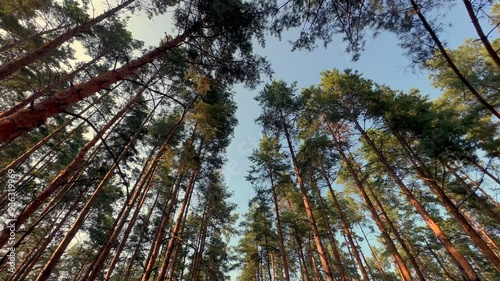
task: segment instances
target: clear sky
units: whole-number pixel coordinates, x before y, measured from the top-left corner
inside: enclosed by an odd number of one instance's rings
[[[294,39],[297,35],[293,32],[284,33],[282,41],[269,37],[265,49],[256,46],[257,52],[266,57],[272,64],[275,79],[281,79],[289,83],[296,81],[299,89],[319,83],[321,71],[336,68],[342,70],[348,68],[359,71],[363,76],[381,84],[385,84],[394,89],[405,90],[412,88],[418,88],[423,93],[435,98],[441,91],[432,87],[428,78],[428,73],[422,71],[409,68],[410,61],[403,54],[394,35],[383,33],[374,39],[368,39],[365,51],[357,62],[352,62],[349,55],[344,53],[345,44],[338,40],[330,44],[327,49],[321,46],[312,52],[291,52],[288,40]],[[256,125],[255,120],[260,114],[260,110],[254,98],[262,88],[261,84],[256,90],[250,90],[237,85],[234,89],[236,102],[238,106],[237,116],[239,123],[235,130],[234,138],[228,149],[227,160],[224,170],[225,178],[230,190],[235,193],[231,201],[238,204],[238,212],[242,215],[248,210],[248,202],[254,195],[251,185],[244,180],[250,165],[248,158],[253,149],[257,148],[261,129]],[[460,44],[467,38],[476,38],[476,34],[461,1],[457,1],[456,6],[448,14],[443,23],[452,23],[440,35],[441,39],[447,42],[447,47],[454,48]],[[168,14],[148,20],[146,16],[140,14],[133,17],[128,25],[135,38],[143,40],[149,45],[155,46],[168,31]],[[264,82],[270,82],[266,77]],[[232,272],[233,278],[237,274]]]

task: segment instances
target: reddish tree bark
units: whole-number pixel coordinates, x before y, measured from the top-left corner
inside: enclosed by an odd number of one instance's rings
[[[47,119],[60,113],[76,103],[117,82],[124,79],[134,73],[159,57],[166,51],[177,47],[201,25],[198,24],[173,39],[162,44],[158,47],[145,54],[141,57],[128,63],[117,69],[105,72],[98,76],[86,82],[76,85],[58,93],[43,101],[33,106],[33,108],[24,108],[6,117],[0,119],[0,143],[7,143],[12,141],[21,135],[43,124]]]
[[[20,57],[17,58],[10,62],[0,66],[0,81],[26,66],[42,58],[75,36],[87,32],[91,28],[102,21],[112,16],[135,1],[136,0],[127,0],[121,4],[91,20],[68,31],[41,46],[37,49]]]

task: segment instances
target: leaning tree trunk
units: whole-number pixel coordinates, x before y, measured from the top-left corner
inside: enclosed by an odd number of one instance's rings
[[[59,114],[78,102],[94,94],[100,90],[126,78],[137,71],[161,56],[168,50],[173,49],[179,46],[196,30],[200,27],[200,23],[195,25],[173,39],[164,43],[135,60],[128,62],[118,69],[105,72],[85,82],[66,89],[35,105],[31,108],[24,108],[4,118],[0,119],[0,143],[8,143],[20,136],[43,124],[49,118]]]
[[[127,0],[121,4],[91,20],[68,31],[41,46],[37,49],[30,52],[7,63],[0,66],[0,81],[26,66],[42,58],[59,47],[60,46],[68,41],[75,36],[88,31],[94,26],[104,20],[113,16],[136,0]]]
[[[135,247],[134,251],[129,259],[127,267],[125,270],[125,275],[123,280],[129,280],[132,269],[134,262],[139,254],[140,248],[143,240],[149,227],[144,227],[140,233],[140,235]],[[111,277],[111,275],[122,251],[126,241],[125,237],[123,237],[112,261],[108,269],[108,271],[103,281],[108,281]],[[157,204],[159,196],[156,194],[154,202],[149,209],[149,211],[145,221],[148,225],[152,215],[154,209]]]
[[[331,225],[332,225],[328,216],[326,212],[327,209],[324,202],[319,189],[317,185],[317,182],[313,174],[311,181],[312,181],[312,186],[317,194],[320,207],[322,211],[322,215],[328,235],[330,240],[333,253],[336,261],[340,276],[341,281],[346,281],[348,276],[347,276],[346,272],[342,263],[341,256],[337,244],[337,242],[332,232]],[[331,187],[328,180],[327,184],[329,188]],[[330,189],[331,194],[332,193],[333,189]],[[325,177],[324,173],[322,177]],[[336,196],[333,193],[332,196]],[[318,164],[321,165],[321,163]],[[320,168],[323,169],[323,167]]]
[[[455,219],[457,222],[469,236],[473,242],[498,272],[500,272],[500,256],[492,249],[460,211],[445,192],[443,188],[437,182],[422,159],[416,154],[402,136],[397,132],[393,132],[396,137],[409,158],[411,164],[416,171],[418,178],[422,180],[431,190],[437,197],[441,203]],[[487,239],[491,240],[491,238],[487,235]]]
[[[269,172],[269,176],[271,183],[271,189],[273,200],[276,217],[277,223],[277,227],[280,243],[280,250],[282,258],[284,274],[285,274],[285,281],[290,281],[290,276],[288,264],[288,260],[285,248],[284,241],[284,234],[283,236],[281,217],[278,204],[278,196],[276,190],[276,188],[273,177],[271,172]]]
[[[54,83],[36,92],[32,95],[21,101],[13,107],[2,112],[0,112],[0,119],[10,115],[21,109],[27,105],[33,102],[38,98],[50,93],[58,87],[74,78],[76,75],[89,67],[98,61],[103,56],[101,55],[82,65],[72,72],[60,78]]]
[[[484,32],[479,22],[477,17],[470,0],[463,0],[464,4],[466,8],[470,18],[479,37],[479,38],[483,44],[489,55],[498,67],[500,68],[500,58],[497,52],[493,47],[488,39],[487,35]]]
[[[163,280],[167,271],[168,266],[175,248],[178,243],[178,238],[181,225],[184,219],[184,214],[189,203],[191,198],[198,173],[196,170],[193,170],[190,177],[185,193],[183,201],[180,208],[178,216],[171,232],[167,246],[165,255],[162,262],[158,275],[158,280]]]
[[[124,158],[135,140],[131,140],[123,150],[119,157],[118,157],[99,184],[92,195],[88,200],[83,209],[80,213],[73,225],[68,231],[65,236],[59,244],[55,251],[51,256],[38,276],[36,281],[43,281],[47,280],[69,244],[76,234],[82,225],[87,215],[90,211],[94,202],[98,197],[104,186],[114,173],[114,170],[118,167],[118,163]],[[177,129],[183,121],[187,110],[185,110],[181,118],[170,131],[160,152],[164,152],[167,148]]]
[[[30,156],[40,147],[48,142],[56,135],[68,126],[72,124],[78,117],[74,116],[68,120],[62,125],[60,126],[45,137],[32,146],[25,152],[14,160],[4,168],[0,172],[0,177],[6,174],[9,169],[13,169],[17,167],[22,163]],[[106,95],[106,93],[97,99],[82,110],[77,114],[81,116],[89,109],[100,102]],[[77,127],[71,131],[68,136],[78,128]]]
[[[361,134],[363,138],[371,149],[378,157],[386,171],[398,186],[411,204],[412,204],[428,226],[444,247],[449,254],[457,264],[466,279],[472,281],[480,281],[474,269],[467,260],[450,241],[450,240],[442,230],[438,223],[435,222],[422,205],[415,197],[410,189],[405,185],[401,179],[396,173],[380,150],[379,150],[377,146],[357,121],[356,119],[351,120],[356,128]]]
[[[58,174],[44,190],[29,204],[25,207],[23,211],[19,214],[15,223],[17,229],[45,202],[47,198],[55,192],[57,188],[66,183],[69,177],[82,166],[87,153],[102,137],[107,130],[119,119],[126,114],[138,100],[139,97],[142,91],[135,96],[110,120],[97,132],[96,136],[85,145],[74,158],[70,164]],[[4,245],[8,241],[9,229],[5,228],[0,232],[0,247]]]
[[[310,225],[318,254],[319,254],[321,264],[326,276],[326,281],[332,281],[334,280],[333,276],[327,256],[327,254],[321,241],[320,236],[315,217],[312,210],[309,200],[307,196],[307,191],[303,182],[300,170],[294,150],[291,141],[291,137],[287,127],[284,125],[284,131],[290,154],[293,163],[294,169],[301,193],[305,209]]]
[[[399,269],[402,274],[403,279],[407,281],[411,281],[412,279],[411,275],[390,236],[387,231],[374,206],[364,187],[362,182],[356,173],[354,168],[342,149],[338,140],[336,136],[333,136],[338,151],[340,155],[342,160],[346,166],[349,172],[364,200],[372,216],[375,221],[386,244],[394,258]],[[330,129],[332,133],[333,135],[333,130]],[[333,200],[337,201],[336,198]]]
[[[422,23],[424,27],[431,37],[438,48],[441,54],[445,59],[448,65],[452,70],[458,78],[483,106],[499,119],[500,119],[500,113],[477,92],[477,91],[458,68],[446,50],[434,31],[422,13],[420,8],[414,0],[410,0],[413,9],[419,18]]]

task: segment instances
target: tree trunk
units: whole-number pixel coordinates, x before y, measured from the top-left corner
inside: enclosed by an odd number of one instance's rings
[[[285,281],[290,281],[290,277],[288,264],[286,250],[284,242],[284,238],[282,228],[281,217],[278,204],[278,196],[276,190],[276,188],[273,177],[271,172],[269,172],[269,176],[271,183],[271,189],[273,200],[276,217],[277,223],[277,227],[280,243],[280,250],[283,263],[283,267],[285,276]]]
[[[431,190],[436,196],[441,203],[455,219],[464,230],[470,237],[475,245],[480,249],[483,254],[498,272],[500,272],[500,257],[486,242],[467,219],[464,216],[452,201],[446,194],[441,186],[437,182],[422,159],[414,152],[402,136],[397,132],[393,132],[409,158],[411,164],[415,170],[419,179],[423,181]],[[490,241],[492,239],[485,233],[485,234]]]
[[[302,280],[307,281],[311,281],[310,278],[309,273],[307,269],[307,266],[303,252],[303,250],[302,243],[300,238],[296,233],[295,236],[296,242],[297,244],[299,260],[299,264],[300,270],[302,274]]]
[[[381,162],[386,171],[398,186],[411,204],[412,204],[428,226],[441,243],[442,243],[446,250],[457,264],[466,279],[472,281],[479,281],[479,278],[473,268],[467,260],[456,248],[442,230],[438,223],[435,222],[425,209],[415,197],[411,191],[403,182],[396,173],[380,150],[377,147],[371,138],[367,134],[356,120],[352,120],[356,128],[361,134],[369,146]]]
[[[289,149],[290,155],[292,159],[295,172],[300,189],[305,209],[313,234],[313,236],[323,269],[325,273],[327,281],[334,281],[326,253],[322,244],[317,226],[316,220],[312,211],[309,200],[307,196],[307,191],[303,182],[299,167],[291,141],[291,137],[286,126],[285,125],[284,131]]]
[[[0,113],[0,119],[10,115],[16,112],[29,104],[33,102],[38,98],[42,97],[42,96],[50,93],[58,87],[74,78],[76,75],[98,61],[103,56],[99,56],[84,64],[72,72],[59,79],[54,83],[36,92],[29,97],[23,100],[11,108],[4,111]],[[102,98],[100,96],[99,100]],[[109,92],[111,91],[106,91]]]
[[[45,265],[43,269],[37,277],[36,281],[44,281],[48,279],[55,266],[59,261],[63,253],[82,225],[94,202],[99,195],[102,189],[112,175],[118,164],[125,156],[128,150],[134,142],[136,140],[132,139],[123,150],[119,157],[109,170],[96,188],[94,192],[87,202],[74,223],[60,243],[55,251]],[[186,111],[185,111],[180,119],[170,131],[160,152],[161,153],[165,151],[177,128],[181,124],[184,119]]]
[[[478,35],[480,39],[487,51],[490,56],[497,66],[498,67],[500,68],[500,58],[498,55],[497,51],[495,51],[488,39],[487,35],[484,32],[479,22],[472,5],[470,0],[463,0],[465,6]]]
[[[162,55],[168,50],[178,47],[192,33],[199,28],[199,24],[187,30],[182,34],[171,40],[162,44],[158,47],[145,54],[141,57],[128,63],[117,69],[108,71],[83,83],[74,86],[55,94],[48,99],[39,103],[28,109],[24,108],[4,118],[0,119],[0,143],[7,143],[12,141],[21,135],[28,132],[44,123],[47,119],[60,113],[76,103],[94,94],[100,90],[126,78]]]
[[[369,248],[372,255],[372,257],[375,261],[377,265],[377,267],[380,272],[382,276],[382,280],[386,281],[385,272],[382,265],[381,264],[374,251],[364,231],[362,227],[360,226],[361,231],[366,242]],[[429,278],[428,280],[430,280]]]
[[[0,171],[0,177],[5,175],[9,169],[14,169],[18,167],[22,163],[38,149],[49,141],[56,135],[77,119],[75,115],[67,121],[49,134],[45,137],[32,146],[24,153],[13,161]],[[82,115],[89,109],[100,102],[105,95],[103,95],[94,102],[90,104],[85,108],[79,112],[79,115]],[[70,136],[79,126],[78,126],[67,135]],[[65,137],[61,142],[65,140]]]
[[[482,201],[484,204],[483,209],[487,212],[489,217],[496,221],[497,224],[500,224],[500,215],[498,214],[487,205],[492,204],[497,208],[500,208],[500,204],[495,200],[482,188],[480,186],[477,182],[471,180],[469,176],[465,174],[466,178],[470,180],[472,185],[476,186],[476,190],[473,190],[469,184],[458,174],[457,170],[443,160],[442,162],[445,167],[449,170],[465,189],[470,189],[471,194],[478,200]],[[487,198],[485,199],[480,197],[474,194],[478,189],[481,193]]]
[[[447,269],[447,268],[440,259],[438,255],[433,251],[431,246],[429,244],[425,238],[424,237],[424,241],[427,247],[427,248],[431,254],[435,259],[437,261],[441,268],[444,272],[447,277],[454,281],[457,281],[457,279],[452,276]]]
[[[164,280],[167,268],[172,256],[174,248],[178,243],[179,237],[179,233],[182,223],[184,219],[184,213],[190,201],[192,193],[193,193],[194,187],[198,173],[199,171],[193,170],[190,177],[185,193],[183,201],[180,208],[178,216],[171,232],[166,250],[166,252],[161,265],[158,276],[158,280]],[[147,281],[147,279],[143,279],[143,281]]]
[[[128,218],[130,213],[138,199],[140,195],[141,197],[139,205],[142,206],[150,187],[156,167],[156,165],[150,169],[146,169],[148,163],[149,163],[156,148],[156,144],[150,153],[144,166],[136,182],[132,196],[125,202],[122,212],[122,215],[117,217],[113,225],[108,233],[105,241],[101,248],[82,278],[86,280],[94,280],[105,264],[106,259],[114,242],[115,242]],[[142,132],[145,125],[153,115],[156,110],[156,107],[152,109],[150,114],[145,118],[140,126],[129,142],[134,142]],[[132,226],[129,225],[124,235],[126,240],[131,230]],[[138,217],[135,213],[139,212],[140,207],[134,212],[135,217]]]
[[[119,260],[120,255],[136,222],[141,209],[146,199],[153,182],[153,172],[150,177],[150,178],[146,180],[145,187],[140,199],[124,232],[121,240],[117,248],[111,261],[104,279],[106,281],[110,279],[115,266]],[[110,240],[109,244],[112,244],[118,237],[119,229],[118,232],[108,239]],[[131,209],[135,203],[136,199],[137,198],[133,198],[129,204],[131,211]],[[102,269],[103,264],[102,266],[97,266],[94,272],[97,273]],[[118,226],[120,230],[124,226],[125,221]],[[96,278],[95,273],[94,276],[91,275],[88,280],[92,280]],[[102,257],[101,260],[97,261],[97,265],[104,262]],[[148,221],[153,209],[152,207],[148,215]],[[128,211],[124,217],[127,218],[130,211]],[[110,249],[108,249],[106,255],[103,254],[103,258],[108,254]],[[140,190],[142,185],[139,186],[138,190]],[[142,232],[141,235],[142,238]]]
[[[0,53],[9,50],[13,48],[22,47],[22,44],[23,45],[32,41],[38,37],[57,31],[61,29],[66,28],[70,25],[66,24],[65,24],[54,28],[41,31],[28,37],[19,39],[20,40],[13,39],[13,41],[9,43],[4,44],[0,49]]]
[[[337,242],[333,233],[332,232],[331,225],[332,225],[326,212],[327,209],[324,202],[319,189],[317,185],[317,182],[313,174],[312,177],[311,184],[317,194],[320,207],[321,208],[324,221],[331,243],[332,248],[339,272],[341,280],[346,281],[348,277],[343,266],[339,250],[337,246]],[[332,197],[335,196],[332,191],[329,180],[325,178],[327,180],[327,184],[330,189],[331,194],[332,192]],[[322,165],[321,167],[322,171],[323,169]],[[322,175],[325,177],[325,174]],[[321,163],[318,164],[321,165]]]
[[[67,31],[33,51],[15,59],[10,62],[0,66],[0,81],[26,66],[42,58],[75,36],[88,31],[94,26],[104,20],[113,16],[118,12],[135,1],[136,0],[128,0],[114,8],[85,23]]]
[[[135,260],[138,256],[140,247],[148,229],[147,227],[144,227],[140,234],[138,241],[136,244],[134,251],[129,259],[128,265],[125,271],[125,275],[123,280],[129,280],[131,271]],[[118,260],[122,250],[126,242],[125,235],[121,240],[120,244],[115,253],[115,255],[108,269],[108,273],[106,275],[104,281],[108,281],[111,277],[111,275]],[[158,195],[157,195],[154,202],[149,209],[145,224],[146,223],[148,225],[154,209],[158,201]]]
[[[411,5],[425,28],[431,37],[438,47],[439,51],[445,59],[447,63],[452,70],[459,79],[484,107],[488,110],[500,120],[500,113],[480,95],[472,85],[460,71],[451,58],[441,42],[428,22],[421,12],[420,8],[414,0],[410,0]]]
[[[412,279],[411,275],[390,236],[387,231],[374,206],[364,187],[362,182],[356,173],[351,163],[340,146],[340,145],[336,136],[334,136],[338,151],[352,178],[355,182],[370,212],[378,227],[387,247],[388,247],[396,262],[396,264],[400,270],[404,280],[411,281]]]
[[[65,169],[60,172],[51,182],[37,197],[37,198],[25,207],[21,214],[18,215],[16,222],[16,229],[18,229],[56,190],[59,187],[67,182],[68,178],[80,168],[84,162],[84,159],[88,151],[100,140],[101,140],[105,132],[119,119],[124,116],[137,101],[142,91],[136,95],[110,120],[102,127],[95,137],[86,144],[73,159],[71,163],[67,165]],[[5,228],[0,232],[0,247],[4,245],[8,239],[9,229]]]
[[[357,248],[355,247],[350,228],[338,201],[335,193],[327,176],[325,171],[325,174],[323,176],[327,182],[334,204],[338,213],[343,231],[346,236],[351,247],[357,264],[362,274],[363,280],[369,281],[368,272],[367,274],[366,270],[363,265]]]
[[[76,199],[71,206],[70,205],[67,212],[65,215],[55,227],[51,230],[50,234],[44,241],[33,257],[30,260],[23,270],[22,274],[18,275],[20,277],[16,280],[25,280],[26,276],[31,272],[34,266],[39,259],[46,251],[47,247],[52,241],[61,228],[68,220],[75,209],[77,208],[81,198],[82,198],[88,189],[84,189]]]
[[[396,239],[401,246],[404,252],[405,252],[417,275],[419,280],[423,281],[427,280],[420,269],[419,265],[416,260],[415,255],[407,246],[405,242],[400,235],[398,231],[392,222],[385,209],[371,187],[368,184],[368,189],[378,208],[382,214],[391,230],[396,238]],[[404,275],[403,269],[400,268]]]

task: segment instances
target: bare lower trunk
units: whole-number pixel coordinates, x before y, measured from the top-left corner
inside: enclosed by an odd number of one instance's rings
[[[324,271],[325,275],[327,281],[334,281],[333,277],[327,256],[327,254],[321,241],[320,236],[315,217],[312,211],[309,200],[307,196],[307,191],[303,182],[299,167],[291,141],[291,137],[289,133],[287,128],[285,126],[284,130],[291,158],[292,158],[294,169],[301,193],[305,209],[311,228],[316,246],[317,251],[319,255],[321,264]]]
[[[352,120],[356,128],[362,135],[369,146],[376,155],[389,175],[400,188],[403,194],[407,197],[408,201],[412,204],[425,222],[444,247],[449,254],[457,264],[466,279],[472,281],[478,281],[479,278],[473,268],[467,260],[451,242],[444,232],[442,230],[438,223],[435,222],[425,209],[415,197],[409,188],[405,185],[401,179],[396,173],[382,153],[356,120]]]

